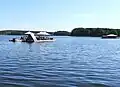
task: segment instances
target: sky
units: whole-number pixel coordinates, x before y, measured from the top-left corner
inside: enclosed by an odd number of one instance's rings
[[[25,30],[39,30],[52,31],[56,31],[63,30],[70,31],[75,28],[80,27],[85,27],[83,28],[92,27],[113,28],[120,28],[120,0],[0,0],[0,30],[6,29]]]

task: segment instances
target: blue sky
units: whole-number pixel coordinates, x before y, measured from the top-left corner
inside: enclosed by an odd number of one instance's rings
[[[101,27],[116,28],[120,28],[120,0],[0,0],[0,29],[15,29],[38,30],[44,30],[51,31],[64,30],[71,31],[73,28],[78,27]]]

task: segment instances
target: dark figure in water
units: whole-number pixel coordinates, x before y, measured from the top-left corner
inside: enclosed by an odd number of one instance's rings
[[[22,40],[23,40],[23,37],[19,38]]]
[[[15,39],[14,37],[12,41],[15,42],[16,37]]]

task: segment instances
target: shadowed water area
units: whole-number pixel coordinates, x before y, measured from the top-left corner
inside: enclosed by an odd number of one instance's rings
[[[9,42],[8,40],[17,36],[0,36],[0,87],[119,87],[120,85],[120,39],[105,39],[89,37],[53,37],[57,39],[56,40],[55,42],[43,43],[27,43],[15,42],[17,43]]]

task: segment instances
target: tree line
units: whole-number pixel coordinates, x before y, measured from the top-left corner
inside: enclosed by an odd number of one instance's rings
[[[104,28],[74,28],[71,32],[65,31],[58,31],[54,33],[54,35],[65,36],[86,36],[97,37],[101,37],[103,35],[114,34],[120,36],[120,29],[116,29]]]
[[[48,32],[49,34],[57,36],[86,36],[99,37],[103,35],[114,34],[120,36],[120,29],[116,29],[104,28],[74,28],[71,32],[65,31],[60,31],[52,32]],[[27,32],[29,31],[12,30],[2,30],[4,31],[0,31],[0,35],[23,35]],[[37,33],[41,31],[39,31],[32,31],[30,32]]]
[[[99,37],[103,35],[114,34],[120,36],[120,29],[116,29],[102,28],[76,28],[71,31],[71,36],[86,36]]]
[[[0,35],[23,35],[27,32],[29,31],[17,30],[2,30],[4,31],[0,31]],[[34,33],[39,33],[41,31],[30,31]],[[54,32],[47,32],[52,35],[53,35]]]

